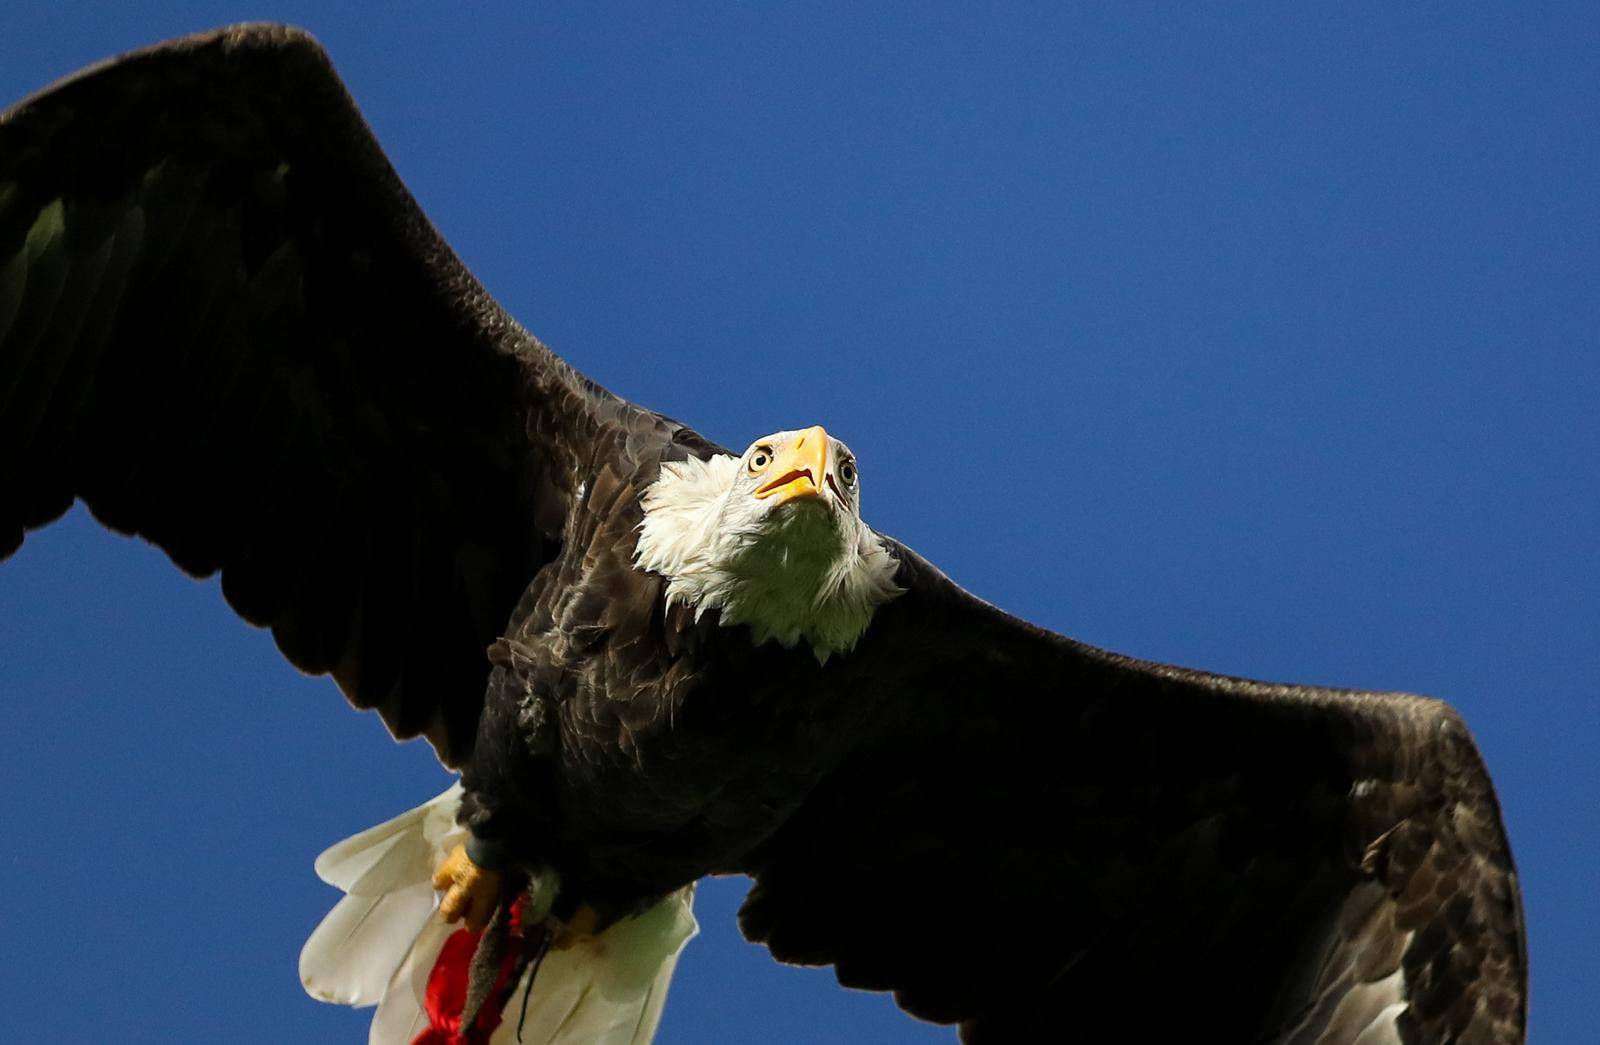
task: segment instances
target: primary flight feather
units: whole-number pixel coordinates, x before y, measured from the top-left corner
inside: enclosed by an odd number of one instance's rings
[[[504,313],[451,253],[398,180],[318,45],[295,29],[249,25],[167,43],[80,73],[0,115],[0,556],[81,498],[106,525],[150,539],[194,576],[220,572],[225,597],[304,671],[330,674],[353,705],[377,710],[395,737],[425,736],[462,783],[431,803],[329,851],[317,870],[349,894],[308,943],[301,975],[319,997],[379,1007],[373,1040],[648,1041],[679,949],[693,932],[691,885],[709,873],[753,876],[740,926],[784,962],[834,965],[842,984],[891,992],[910,1014],[960,1026],[967,1041],[1518,1042],[1526,1022],[1526,954],[1518,885],[1490,779],[1463,723],[1447,705],[1418,697],[1249,682],[1119,657],[1033,627],[971,596],[861,515],[871,469],[821,426],[775,432],[735,454],[582,378]]]

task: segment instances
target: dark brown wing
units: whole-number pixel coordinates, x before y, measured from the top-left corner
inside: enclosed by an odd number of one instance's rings
[[[488,667],[485,652],[534,572],[555,554],[570,498],[594,463],[663,437],[666,422],[604,393],[557,359],[498,308],[438,236],[389,165],[322,51],[305,33],[277,26],[247,26],[186,38],[112,61],[64,81],[0,115],[0,558],[80,496],[104,524],[151,540],[197,577],[220,570],[226,598],[247,621],[271,627],[284,654],[305,672],[331,672],[355,706],[378,709],[396,737],[426,734],[448,764],[470,751]]]
[[[884,727],[847,758],[745,866],[757,880],[740,915],[745,934],[787,962],[834,965],[844,985],[895,992],[900,1006],[929,1020],[961,1023],[967,1041],[1520,1042],[1525,1020],[1526,960],[1518,886],[1491,783],[1465,727],[1448,706],[1417,697],[1255,683],[1132,660],[1075,643],[1017,620],[970,596],[913,553],[901,549],[903,597],[886,606],[850,658],[859,697],[885,701]]]

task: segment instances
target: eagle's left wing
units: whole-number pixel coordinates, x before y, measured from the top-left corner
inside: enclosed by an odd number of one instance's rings
[[[905,595],[883,608],[856,651],[839,662],[855,692],[881,701],[877,728],[741,868],[757,879],[740,915],[743,932],[785,962],[834,965],[844,985],[894,992],[901,1007],[930,1020],[960,1024],[967,1041],[1212,1041],[1280,1043],[1520,1042],[1525,1021],[1526,961],[1519,891],[1491,782],[1464,724],[1447,705],[1417,697],[1258,683],[1132,660],[1076,643],[1009,616],[964,592],[916,554],[897,546]]]

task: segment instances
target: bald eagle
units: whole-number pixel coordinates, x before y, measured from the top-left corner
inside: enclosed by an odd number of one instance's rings
[[[0,558],[80,498],[106,526],[151,540],[192,576],[220,574],[227,601],[305,672],[330,674],[352,705],[376,710],[396,738],[424,737],[461,780],[440,797],[324,852],[316,869],[348,893],[305,946],[300,973],[317,997],[377,1006],[374,1041],[648,1041],[680,949],[693,932],[692,883],[714,873],[753,877],[740,928],[782,962],[833,965],[843,985],[890,992],[912,1016],[956,1025],[968,1042],[1206,1039],[1278,1043],[1521,1042],[1526,1018],[1526,950],[1518,884],[1490,778],[1464,724],[1446,704],[1418,697],[1255,682],[1129,659],[1044,631],[979,600],[861,517],[865,468],[822,426],[775,432],[734,453],[581,377],[503,312],[442,242],[390,167],[319,46],[294,29],[249,25],[173,41],[84,71],[0,114]]]

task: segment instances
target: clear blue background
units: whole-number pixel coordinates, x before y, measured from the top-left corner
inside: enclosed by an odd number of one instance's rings
[[[172,35],[253,17],[298,22],[319,34],[408,184],[466,261],[510,310],[589,376],[734,446],[772,430],[820,421],[860,452],[869,520],[912,544],[980,595],[1062,632],[1131,654],[1247,676],[1429,692],[1462,708],[1494,772],[1523,878],[1531,943],[1534,1041],[1592,1041],[1596,960],[1600,617],[1600,360],[1600,6],[1572,5],[1240,5],[1201,15],[1194,6],[925,4],[868,14],[860,5],[131,3],[11,2],[0,15],[0,98],[14,99],[92,60]],[[374,718],[349,711],[328,681],[297,678],[269,641],[227,613],[214,582],[190,583],[149,547],[103,533],[80,512],[32,538],[0,574],[1,1004],[8,1041],[363,1041],[367,1016],[310,1002],[294,974],[298,946],[336,896],[310,870],[323,845],[429,797],[447,782],[423,745],[394,746]],[[736,936],[741,880],[702,890],[703,933],[680,966],[662,1042],[943,1042],[953,1035],[900,1017],[884,997],[838,990],[829,971],[784,969]],[[928,917],[965,917],[960,896]]]

